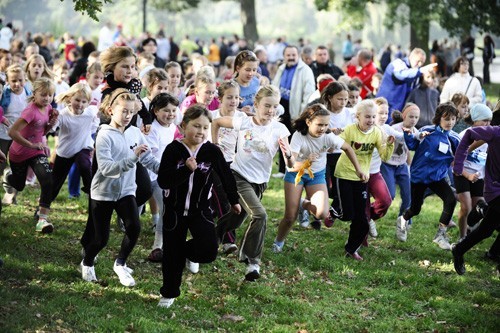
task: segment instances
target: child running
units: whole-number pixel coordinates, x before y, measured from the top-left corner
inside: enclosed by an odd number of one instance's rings
[[[336,184],[339,195],[339,205],[341,213],[340,219],[344,221],[351,221],[348,241],[345,246],[346,256],[359,261],[363,260],[362,256],[357,252],[369,230],[368,218],[364,209],[367,205],[368,196],[367,191],[367,183],[368,179],[360,177],[354,166],[348,158],[346,153],[342,153],[337,163],[335,170]],[[387,137],[383,130],[379,127],[375,125],[376,111],[376,104],[371,100],[364,100],[355,107],[357,123],[348,125],[340,135],[340,137],[350,144],[354,151],[361,167],[363,174],[368,174],[374,149],[377,149],[383,162],[388,160],[392,154],[394,146],[394,136]]]
[[[450,250],[451,248],[447,234],[447,227],[452,217],[456,204],[455,194],[446,180],[448,170],[453,160],[455,151],[460,141],[459,135],[452,130],[458,116],[458,111],[451,102],[439,104],[433,119],[433,125],[425,126],[415,135],[405,132],[405,141],[409,149],[415,152],[410,168],[411,182],[411,205],[402,216],[398,217],[396,224],[396,235],[399,240],[406,241],[409,218],[419,215],[424,199],[425,189],[430,188],[443,202],[443,209],[439,221],[439,228],[433,240],[441,249]]]
[[[152,100],[150,104],[150,112],[153,114],[154,120],[152,124],[150,133],[146,138],[153,155],[160,162],[165,148],[173,141],[177,128],[174,123],[176,117],[179,101],[174,97],[166,93],[158,93]],[[163,257],[163,217],[164,213],[163,196],[163,191],[159,186],[157,180],[157,174],[149,170],[149,175],[151,179],[151,184],[153,191],[153,195],[150,199],[151,211],[155,235],[152,252],[148,255],[148,260],[154,262],[161,262]]]
[[[256,76],[259,65],[259,60],[253,52],[248,50],[244,50],[237,53],[234,63],[234,80],[240,85],[240,94],[241,100],[239,108],[248,115],[253,115],[253,106],[254,98],[260,86],[259,80]]]
[[[186,109],[181,126],[184,135],[183,139],[174,141],[167,146],[163,154],[157,180],[159,186],[165,190],[164,200],[165,212],[163,217],[164,253],[162,265],[163,279],[163,284],[160,290],[162,296],[158,305],[162,307],[170,307],[179,295],[183,269],[186,262],[209,263],[215,260],[217,254],[218,244],[208,200],[212,185],[212,170],[218,174],[224,186],[234,213],[240,214],[241,208],[238,202],[238,196],[235,182],[221,151],[213,144],[206,141],[210,126],[211,119],[209,111],[204,106],[196,105]],[[186,242],[187,230],[189,230],[193,238]]]
[[[369,177],[363,173],[351,146],[342,139],[329,131],[330,119],[330,113],[322,104],[315,104],[306,108],[293,125],[296,131],[293,135],[290,143],[291,163],[292,167],[287,170],[284,178],[285,202],[285,214],[278,227],[278,233],[273,245],[273,252],[282,252],[285,238],[292,227],[298,213],[299,205],[311,212],[319,220],[327,218],[329,208],[328,195],[325,177],[326,156],[328,151],[332,149],[342,149],[353,165],[356,173],[360,179],[366,181]],[[305,188],[307,199],[301,199],[302,189]]]
[[[137,204],[135,198],[136,189],[135,172],[137,161],[157,172],[159,164],[152,155],[141,132],[137,127],[131,126],[127,128],[138,108],[138,98],[126,89],[118,88],[105,98],[101,105],[101,112],[110,118],[110,124],[102,124],[96,138],[95,156],[98,168],[92,180],[89,212],[92,216],[88,221],[82,241],[84,257],[80,265],[83,280],[90,282],[97,281],[94,266],[94,261],[97,255],[107,244],[110,232],[110,221],[114,209],[124,222],[125,233],[120,250],[113,268],[123,286],[130,287],[135,286],[135,281],[132,275],[133,270],[126,266],[126,262],[136,243],[141,229]]]
[[[488,204],[488,208],[485,216],[478,227],[455,245],[452,250],[455,271],[460,275],[465,274],[466,270],[463,256],[473,247],[483,240],[491,236],[500,226],[500,185],[500,126],[477,126],[469,129],[465,132],[456,152],[453,170],[456,175],[462,175],[464,168],[464,162],[468,155],[469,146],[475,141],[481,140],[487,143],[489,148],[485,166],[484,186],[484,198]],[[494,259],[498,263],[500,256],[500,234],[497,234],[496,239],[490,249],[487,253],[487,257]]]
[[[55,89],[54,83],[50,80],[46,78],[37,79],[33,84],[33,95],[28,98],[29,104],[9,130],[9,134],[12,138],[13,142],[9,150],[9,161],[11,170],[5,173],[3,186],[6,194],[15,196],[18,191],[22,191],[26,185],[26,181],[28,170],[28,166],[32,168],[41,186],[41,194],[39,200],[39,215],[35,230],[42,233],[51,233],[54,229],[53,224],[48,221],[48,217],[50,210],[50,204],[52,200],[52,171],[48,160],[46,139],[45,134],[54,126],[58,115],[57,110],[53,109],[51,105]]]
[[[411,201],[410,179],[409,168],[409,164],[411,164],[411,156],[408,148],[405,142],[404,137],[396,136],[394,152],[389,160],[381,163],[380,171],[385,181],[392,199],[394,200],[396,193],[396,184],[400,189],[401,203],[398,216],[400,216],[410,207]],[[403,134],[405,130],[414,135],[419,133],[415,126],[418,122],[420,113],[419,107],[413,103],[408,103],[403,109],[402,113],[394,109],[392,116],[393,122],[392,128]],[[402,241],[405,241],[406,233],[397,233],[397,238]],[[411,220],[407,222],[411,225]]]
[[[290,133],[286,126],[275,119],[276,112],[280,99],[280,94],[277,87],[269,85],[260,88],[255,97],[254,106],[255,116],[225,117],[214,120],[212,124],[212,138],[214,143],[218,143],[219,133],[219,127],[234,128],[238,133],[237,150],[231,168],[236,181],[240,198],[243,205],[244,213],[238,215],[230,212],[220,219],[217,228],[219,240],[228,231],[237,229],[244,221],[248,213],[251,219],[240,246],[239,255],[239,260],[247,264],[245,279],[249,281],[254,281],[260,277],[260,267],[265,235],[267,224],[267,215],[266,210],[261,201],[264,192],[271,175],[273,159],[280,147],[289,161],[291,157],[288,147],[288,137]]]
[[[98,110],[96,106],[87,107],[91,97],[91,91],[89,86],[85,83],[75,83],[68,91],[56,96],[56,102],[67,105],[60,113],[54,128],[59,127],[59,143],[56,149],[56,156],[53,168],[53,179],[52,202],[57,197],[74,162],[75,163],[82,178],[83,182],[83,192],[89,194],[92,177],[91,162],[94,142],[91,135],[95,132],[99,123],[99,119],[97,116]]]
[[[165,69],[167,73],[168,78],[168,82],[167,93],[177,98],[181,104],[186,97],[184,91],[179,87],[181,83],[182,75],[182,70],[180,64],[174,61],[171,61],[166,64]]]
[[[458,218],[460,234],[460,238],[464,238],[467,234],[467,218],[472,209],[478,202],[483,200],[484,179],[485,165],[488,147],[488,144],[484,143],[469,153],[468,152],[467,158],[464,162],[463,170],[461,175],[454,175],[454,184],[460,205],[460,209],[458,214]],[[471,109],[469,116],[465,118],[465,122],[472,123],[472,127],[483,126],[489,126],[493,115],[491,110],[484,104],[479,103],[474,105]],[[467,129],[458,134],[462,139]]]

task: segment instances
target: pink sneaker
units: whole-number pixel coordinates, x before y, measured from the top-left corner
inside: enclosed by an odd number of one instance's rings
[[[364,259],[359,255],[357,251],[352,254],[348,252],[346,252],[345,257],[347,258],[351,258],[358,261],[363,261]]]

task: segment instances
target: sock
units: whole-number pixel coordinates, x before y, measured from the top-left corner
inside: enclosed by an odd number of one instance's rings
[[[43,214],[39,213],[38,216],[39,216],[39,220],[42,219],[43,219],[47,220],[48,216],[47,214]]]
[[[159,213],[156,213],[152,214],[152,221],[153,225],[156,225],[158,223],[159,219]]]
[[[153,249],[162,248],[163,244],[163,237],[162,232],[155,231],[155,237],[153,245]]]
[[[276,238],[274,242],[277,246],[282,247],[283,247],[284,243],[284,241],[277,241]]]
[[[119,258],[117,258],[115,262],[116,265],[124,266],[125,264],[125,259]]]

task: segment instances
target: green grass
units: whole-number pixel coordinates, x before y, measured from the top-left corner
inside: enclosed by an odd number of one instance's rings
[[[466,254],[467,273],[460,277],[454,272],[450,253],[439,249],[432,241],[437,225],[441,202],[435,197],[428,198],[419,217],[414,218],[414,225],[405,244],[395,240],[395,221],[399,199],[391,208],[387,216],[378,222],[379,238],[370,240],[370,246],[360,250],[366,261],[356,262],[343,257],[343,247],[348,235],[348,223],[337,221],[332,228],[318,231],[295,228],[288,237],[282,254],[273,254],[270,249],[283,208],[282,181],[272,179],[263,199],[269,216],[261,279],[254,283],[243,282],[244,266],[233,256],[221,256],[212,264],[201,265],[200,274],[184,274],[181,295],[170,309],[157,308],[161,278],[160,265],[145,261],[153,241],[149,213],[142,218],[144,228],[137,246],[127,264],[135,269],[136,288],[123,288],[111,268],[123,234],[113,228],[109,244],[100,254],[96,269],[100,284],[87,283],[81,280],[78,265],[81,259],[79,240],[86,222],[86,199],[69,200],[65,191],[54,204],[51,219],[56,226],[53,235],[39,235],[34,232],[33,213],[39,190],[28,188],[20,194],[18,206],[4,207],[0,225],[0,255],[6,263],[0,270],[0,331],[5,332],[124,332],[415,332],[495,332],[500,325],[500,282],[493,263],[482,258],[494,239],[486,240]],[[452,230],[451,237],[457,240],[457,230]]]
[[[500,98],[500,83],[493,83],[485,85],[484,84],[485,93],[486,91],[487,100],[488,100],[495,106],[497,102]]]

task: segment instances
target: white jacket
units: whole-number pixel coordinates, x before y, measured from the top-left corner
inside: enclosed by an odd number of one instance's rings
[[[310,67],[301,60],[300,59],[292,80],[291,89],[291,93],[289,103],[289,111],[292,121],[298,118],[308,104],[309,96],[316,90],[314,76]],[[280,86],[281,77],[285,68],[286,64],[282,64],[279,68],[272,82],[273,85],[279,88]]]
[[[455,73],[445,82],[442,92],[440,96],[440,103],[450,102],[452,97],[455,93],[461,93],[465,94],[466,90],[467,90],[466,96],[469,98],[469,106],[471,107],[476,104],[482,102],[482,89],[479,80],[468,73],[465,74]],[[470,87],[467,89],[468,85]]]

